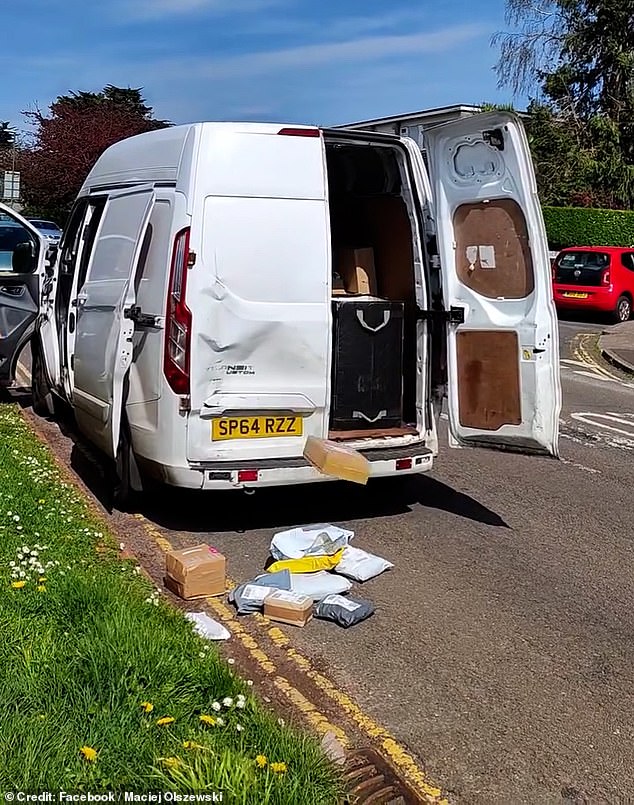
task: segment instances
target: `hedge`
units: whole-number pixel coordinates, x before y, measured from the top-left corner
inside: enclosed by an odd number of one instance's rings
[[[554,250],[576,245],[634,246],[634,212],[606,209],[550,207],[542,207],[550,248]]]

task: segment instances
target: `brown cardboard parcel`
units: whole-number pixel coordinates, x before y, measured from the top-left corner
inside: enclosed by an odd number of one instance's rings
[[[264,600],[264,615],[270,619],[292,625],[303,626],[312,618],[313,606],[313,601],[311,597],[283,590],[277,590],[266,596]]]
[[[343,249],[339,250],[337,270],[342,278],[346,293],[376,296],[377,286],[374,253],[373,248],[360,248],[358,249]]]
[[[165,586],[180,597],[184,599],[220,595],[224,594],[226,585],[226,558],[216,550],[205,543],[191,548],[169,552],[166,556],[166,567]]]
[[[370,474],[370,464],[362,454],[352,448],[330,441],[309,436],[305,445],[303,455],[312,465],[325,475],[366,485]]]

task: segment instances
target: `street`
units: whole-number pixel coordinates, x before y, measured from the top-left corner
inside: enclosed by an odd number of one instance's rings
[[[468,803],[619,802],[634,796],[634,770],[631,759],[634,736],[634,624],[633,523],[630,486],[634,452],[634,383],[585,359],[600,325],[560,322],[563,400],[560,461],[479,450],[443,450],[431,475],[362,487],[329,484],[264,492],[248,497],[240,493],[207,496],[173,492],[153,501],[143,513],[177,547],[208,541],[228,557],[232,579],[247,580],[263,570],[272,534],[283,528],[310,522],[334,522],[355,530],[354,544],[391,560],[395,568],[354,591],[376,603],[377,613],[368,621],[348,631],[314,620],[306,629],[285,630],[294,644],[409,750],[449,798]]]

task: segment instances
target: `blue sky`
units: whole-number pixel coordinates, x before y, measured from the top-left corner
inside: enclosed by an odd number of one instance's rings
[[[509,91],[498,91],[493,66],[497,56],[490,46],[490,35],[504,27],[504,0],[300,0],[62,0],[22,0],[3,9],[3,39],[0,54],[1,75],[0,118],[25,129],[20,111],[37,106],[44,109],[58,95],[71,90],[98,90],[106,84],[141,87],[157,115],[177,123],[206,119],[256,120],[334,124],[452,104],[511,100]]]

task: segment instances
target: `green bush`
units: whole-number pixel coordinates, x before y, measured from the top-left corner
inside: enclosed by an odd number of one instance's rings
[[[606,209],[555,207],[542,207],[550,248],[557,249],[573,246],[592,245],[615,246],[630,246],[634,244],[634,212]]]

